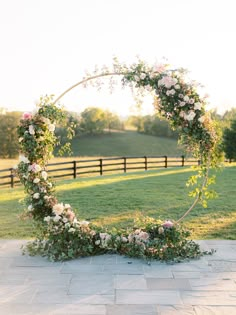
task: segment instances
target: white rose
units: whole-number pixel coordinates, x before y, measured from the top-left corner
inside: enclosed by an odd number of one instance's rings
[[[95,245],[99,245],[100,244],[100,240],[96,240],[98,241],[95,241]]]
[[[53,217],[53,221],[56,222],[60,222],[58,221],[62,218],[58,215],[57,215]]]
[[[49,125],[51,123],[49,119],[45,117],[42,117],[41,119],[45,124]]]
[[[32,136],[33,134],[34,136],[35,132],[33,125],[30,125],[29,128],[29,132]]]
[[[174,95],[175,94],[175,90],[173,89],[172,89],[169,91],[171,95]]]
[[[178,84],[177,84],[173,87],[176,89],[180,89],[180,85]]]
[[[201,103],[200,102],[196,102],[194,105],[194,110],[201,110]]]
[[[189,102],[189,98],[186,94],[186,96],[184,96],[184,100],[185,102]]]
[[[51,218],[50,216],[46,216],[48,217],[44,217],[44,221],[48,223],[50,222]]]
[[[19,162],[29,163],[30,162],[27,157],[26,157],[23,155],[19,155]]]
[[[204,123],[205,120],[205,116],[201,116],[198,120],[200,123]]]
[[[178,104],[182,107],[185,106],[186,103],[183,101]]]
[[[193,111],[189,111],[188,114],[185,114],[184,118],[189,121],[192,121],[196,115],[197,114]]]
[[[194,104],[194,99],[192,98],[190,98],[189,101],[190,104]]]
[[[55,130],[55,125],[54,124],[50,124],[49,123],[48,128],[50,132],[54,132]]]
[[[62,218],[63,223],[67,223],[68,221],[68,219],[64,217],[63,220]]]
[[[136,82],[140,81],[140,80],[139,76],[135,75],[134,78]]]
[[[25,138],[21,137],[18,139],[19,143],[23,141],[23,139]]]
[[[39,184],[40,180],[39,178],[35,178],[33,181],[33,183],[37,184],[38,182]]]
[[[39,199],[40,194],[38,193],[34,193],[33,196],[34,199]]]
[[[57,215],[63,214],[62,213],[64,209],[63,203],[57,203],[59,204],[55,204],[53,207],[53,213]]]
[[[28,211],[32,211],[33,209],[33,208],[32,204],[28,206]]]
[[[52,183],[50,182],[48,182],[48,187],[51,188],[52,188]]]
[[[42,171],[41,175],[44,180],[46,180],[48,175],[47,176],[47,172],[46,171]]]
[[[66,204],[65,203],[64,208],[67,209],[71,208],[70,204]]]
[[[51,198],[48,196],[44,196],[44,200],[49,200]]]
[[[75,229],[73,228],[71,228],[67,231],[70,233],[74,233],[75,231]]]
[[[142,80],[146,78],[146,74],[145,73],[141,73],[140,77]]]
[[[145,86],[146,90],[151,91],[152,89],[151,85],[149,84]]]

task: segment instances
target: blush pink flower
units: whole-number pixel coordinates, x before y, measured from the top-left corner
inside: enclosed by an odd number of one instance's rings
[[[28,120],[32,118],[32,114],[27,112],[25,112],[22,117],[24,120]]]
[[[174,226],[172,225],[174,225],[172,221],[168,220],[167,220],[161,225],[166,228],[170,228]]]

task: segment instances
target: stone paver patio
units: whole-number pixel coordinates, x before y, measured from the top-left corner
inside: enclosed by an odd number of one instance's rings
[[[236,241],[199,241],[202,248],[207,249],[215,248],[217,252],[211,256],[205,256],[201,259],[174,265],[156,262],[150,264],[138,259],[131,259],[116,255],[106,255],[79,259],[62,263],[53,263],[41,257],[22,256],[20,247],[26,241],[16,240],[0,240],[0,315],[7,315],[95,315],[168,315],[172,314],[183,315],[202,315],[215,314],[236,315]]]

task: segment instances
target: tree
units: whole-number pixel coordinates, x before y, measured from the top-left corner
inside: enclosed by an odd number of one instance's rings
[[[123,125],[119,118],[119,116],[113,113],[108,110],[107,109],[104,113],[106,122],[106,127],[109,131],[109,133],[112,129],[115,130],[119,130],[123,129]]]
[[[226,158],[231,159],[229,160],[236,159],[236,119],[232,121],[231,126],[230,128],[226,128],[223,135],[223,145],[226,156]]]
[[[17,156],[18,154],[18,142],[17,127],[19,123],[22,113],[16,112],[10,112],[5,114],[0,115],[0,156],[3,158],[13,158]]]
[[[91,107],[86,109],[81,113],[80,128],[83,133],[90,134],[90,135],[99,134],[103,133],[103,132],[106,127],[106,116],[103,110],[99,108],[93,107]]]

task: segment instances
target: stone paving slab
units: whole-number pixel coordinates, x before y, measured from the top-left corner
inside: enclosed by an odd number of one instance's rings
[[[236,241],[215,240],[205,241],[198,241],[201,247],[208,250],[215,247],[218,251],[211,256],[205,256],[200,259],[177,264],[168,264],[155,261],[148,263],[140,259],[133,259],[117,255],[106,255],[81,258],[70,261],[53,263],[42,257],[36,257],[22,256],[20,247],[27,241],[15,240],[0,240],[0,315],[7,315],[139,315],[236,315]]]

